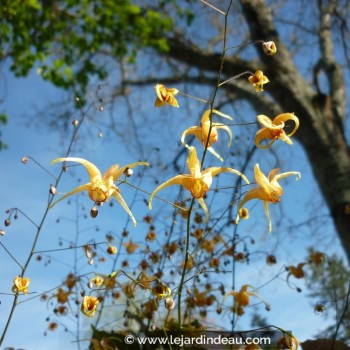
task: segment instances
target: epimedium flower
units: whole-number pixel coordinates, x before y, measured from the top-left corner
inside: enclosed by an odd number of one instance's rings
[[[88,194],[91,200],[95,202],[96,204],[101,205],[106,202],[112,197],[118,201],[131,218],[136,227],[136,221],[131,211],[121,195],[118,187],[114,184],[124,172],[126,169],[130,169],[140,165],[148,166],[149,164],[145,162],[138,162],[126,165],[120,168],[117,164],[113,165],[102,175],[99,169],[93,164],[85,159],[73,157],[67,157],[65,158],[58,158],[53,160],[52,164],[59,162],[76,162],[82,164],[86,169],[90,177],[90,182],[77,187],[64,195],[50,206],[51,209],[55,204],[72,195],[84,191],[88,191]]]
[[[253,199],[258,199],[263,201],[264,205],[265,213],[267,217],[269,224],[269,232],[273,231],[272,230],[272,224],[268,206],[270,202],[271,203],[275,203],[280,202],[280,198],[283,193],[283,188],[280,186],[279,181],[284,178],[295,175],[298,181],[301,177],[300,172],[289,172],[278,174],[279,170],[278,168],[271,170],[267,178],[260,169],[257,163],[254,168],[255,181],[259,186],[249,190],[245,195],[243,199],[239,204],[238,211],[249,201]],[[236,220],[237,224],[240,218],[238,213]]]
[[[187,161],[187,166],[189,170],[189,174],[178,175],[168,180],[156,188],[151,194],[149,200],[149,208],[152,209],[152,201],[154,196],[161,190],[169,186],[176,185],[180,185],[190,192],[192,196],[196,199],[205,212],[206,216],[206,223],[209,219],[209,215],[208,210],[203,198],[209,189],[215,176],[223,172],[230,172],[242,177],[245,182],[249,185],[249,180],[239,171],[231,168],[223,167],[211,167],[202,171],[201,170],[201,164],[197,157],[197,153],[195,147],[191,146],[189,149],[189,153]]]
[[[212,114],[216,114],[222,117],[231,120],[233,119],[231,117],[218,111],[214,109],[212,110],[206,110],[203,115],[201,121],[200,126],[193,126],[184,131],[181,137],[181,141],[185,147],[189,148],[189,145],[185,143],[185,137],[188,135],[195,135],[205,148],[207,146],[208,151],[210,152],[221,161],[223,161],[222,157],[211,147],[213,143],[218,142],[218,129],[222,129],[226,131],[229,135],[230,139],[228,145],[230,147],[232,140],[232,133],[229,127],[223,124],[219,123],[215,123],[211,122],[210,117]]]
[[[257,118],[259,122],[263,127],[256,134],[254,142],[257,147],[263,149],[269,148],[276,140],[280,139],[288,144],[293,144],[290,138],[297,130],[299,126],[299,121],[298,117],[293,114],[295,113],[284,113],[277,116],[272,120],[268,117],[264,115],[258,115]],[[286,122],[290,120],[294,122],[294,129],[287,135],[284,130]],[[261,145],[262,140],[272,140],[266,145]]]
[[[27,278],[16,276],[14,279],[13,285],[12,288],[12,292],[17,294],[18,293],[28,294],[28,287],[30,283],[31,282],[29,278]]]
[[[256,288],[248,284],[244,284],[239,291],[232,291],[228,292],[225,294],[225,298],[231,294],[234,298],[234,309],[237,314],[242,314],[244,311],[244,307],[248,306],[250,302],[250,297],[253,296],[259,299],[266,305],[266,309],[270,311],[270,306],[265,300],[261,298],[256,289]],[[250,290],[252,291],[248,291],[248,288],[252,289]]]
[[[257,70],[255,73],[248,78],[249,83],[253,85],[255,88],[256,92],[260,92],[263,91],[263,85],[269,82],[269,79],[265,76],[261,70]]]
[[[83,301],[81,305],[81,312],[85,315],[92,318],[94,315],[96,311],[98,303],[99,303],[98,298],[93,296],[84,296]]]
[[[155,102],[155,107],[161,107],[167,104],[167,103],[172,106],[178,108],[179,106],[177,101],[175,97],[174,96],[180,91],[175,88],[167,88],[165,85],[161,84],[157,84],[154,88],[157,95],[157,98]]]
[[[277,53],[277,49],[276,45],[273,41],[269,41],[267,42],[263,42],[262,45],[263,50],[265,54],[271,56]]]
[[[159,282],[152,288],[152,294],[154,295],[159,299],[164,299],[171,296],[171,289],[167,286]]]
[[[295,336],[294,336],[290,333],[285,332],[282,338],[280,338],[277,342],[277,349],[284,349],[286,348],[290,350],[297,350],[299,346],[299,342]]]

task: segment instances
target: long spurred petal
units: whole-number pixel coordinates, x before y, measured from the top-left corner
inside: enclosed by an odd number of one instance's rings
[[[189,153],[187,161],[187,166],[189,170],[190,175],[195,179],[201,177],[201,164],[197,156],[196,148],[192,146],[190,146],[189,149]]]
[[[294,175],[296,176],[296,180],[300,180],[301,176],[301,173],[300,172],[296,172],[292,171],[294,172],[287,172],[276,175],[275,179],[277,180],[275,181],[280,181],[282,179],[290,176],[294,176]]]
[[[86,191],[88,191],[91,185],[92,184],[88,183],[77,187],[71,191],[67,193],[60,198],[56,201],[50,205],[50,209],[59,202],[70,196],[79,192]]]
[[[99,170],[94,164],[86,160],[81,158],[71,157],[68,157],[64,158],[59,158],[55,159],[50,163],[53,164],[54,164],[58,162],[76,162],[81,164],[84,165],[89,175],[91,180],[94,178],[98,177],[100,180],[102,177],[101,173]]]
[[[268,201],[264,201],[264,207],[266,216],[268,220],[269,226],[269,233],[273,232],[272,231],[272,223],[269,211],[269,203]]]
[[[292,120],[295,124],[294,128],[291,133],[288,134],[289,137],[293,135],[295,133],[299,126],[299,121],[298,117],[293,114],[295,113],[285,113],[279,115],[274,118],[273,123],[276,125],[281,124],[279,123],[285,124],[286,121]]]
[[[272,146],[272,145],[275,141],[272,136],[271,131],[267,128],[261,128],[256,134],[254,141],[255,146],[261,149],[266,149]],[[264,145],[261,145],[261,142],[266,139],[271,140],[268,144]]]
[[[111,177],[113,178],[113,182],[114,182],[119,179],[119,178],[127,168],[133,168],[137,166],[142,165],[148,166],[150,165],[146,162],[137,162],[129,164],[128,164],[120,168],[119,167],[117,164],[114,165],[109,168],[105,173],[103,177],[103,179],[104,181]]]
[[[235,169],[224,167],[210,167],[202,172],[202,176],[203,175],[207,173],[210,173],[212,177],[213,177],[223,172],[226,172],[233,173],[239,176],[248,184],[250,184],[250,183],[246,176],[242,173]]]
[[[123,198],[119,192],[119,189],[112,194],[112,195],[124,209],[128,214],[132,220],[134,224],[135,227],[136,225],[136,221],[131,211],[127,205]]]
[[[185,141],[186,136],[189,135],[195,135],[200,141],[201,139],[201,127],[197,126],[192,126],[184,131],[181,137],[181,141],[183,145],[187,148],[191,148],[190,147]]]
[[[222,129],[226,131],[229,134],[229,138],[228,149],[231,145],[233,136],[232,135],[231,129],[228,126],[215,123],[213,125],[218,129]]]
[[[205,213],[206,217],[206,218],[205,222],[207,223],[209,219],[209,212],[207,207],[205,203],[203,198],[197,198],[198,202],[203,209]]]
[[[174,177],[173,177],[157,187],[151,194],[149,200],[149,208],[152,209],[152,201],[154,196],[161,190],[169,186],[176,185],[181,185],[185,187],[185,188],[189,190],[189,181],[191,178],[191,176],[189,175],[178,175]]]

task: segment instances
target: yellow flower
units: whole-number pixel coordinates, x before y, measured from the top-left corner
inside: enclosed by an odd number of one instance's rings
[[[157,95],[157,98],[155,102],[155,107],[161,107],[165,105],[167,103],[172,106],[178,108],[179,106],[177,101],[175,97],[174,97],[179,91],[175,88],[166,88],[166,86],[161,84],[157,84],[154,88]]]
[[[133,254],[135,251],[139,246],[138,244],[133,243],[132,239],[129,239],[131,240],[127,243],[122,244],[124,245],[126,250],[128,254]]]
[[[211,167],[201,172],[201,164],[197,157],[196,148],[191,146],[189,149],[189,153],[187,161],[187,165],[190,174],[177,175],[162,184],[155,189],[150,196],[149,203],[149,208],[152,209],[152,201],[154,196],[161,190],[172,185],[180,185],[190,192],[193,197],[198,200],[199,203],[205,212],[206,216],[206,223],[209,218],[208,210],[203,198],[209,189],[212,183],[213,177],[223,172],[229,172],[241,176],[248,185],[250,181],[240,172],[234,169],[225,167]]]
[[[81,312],[85,315],[89,317],[93,317],[96,311],[98,303],[99,303],[98,298],[93,296],[85,296],[81,305]]]
[[[100,276],[96,276],[90,280],[96,287],[100,287],[104,282],[104,278]]]
[[[283,337],[277,341],[278,350],[279,349],[284,349],[286,348],[290,350],[297,350],[299,346],[299,342],[292,334],[286,333],[285,333]]]
[[[57,293],[55,296],[57,298],[57,302],[63,304],[67,302],[68,302],[69,296],[72,293],[68,291],[67,292],[62,289],[63,288],[58,288]]]
[[[185,142],[185,137],[191,134],[196,136],[205,148],[207,146],[208,151],[209,151],[221,161],[223,161],[222,157],[211,147],[213,143],[218,142],[218,129],[224,129],[228,133],[230,138],[229,142],[228,147],[230,147],[232,140],[232,133],[228,126],[224,125],[220,123],[211,123],[210,119],[210,115],[214,113],[222,117],[232,120],[231,117],[216,110],[206,110],[203,115],[200,126],[193,126],[184,131],[181,137],[181,142],[188,148],[190,147]],[[208,135],[210,130],[210,136]]]
[[[112,166],[102,175],[98,168],[93,164],[85,159],[72,157],[68,157],[66,158],[58,158],[53,160],[52,164],[59,162],[76,162],[85,166],[90,178],[90,182],[77,187],[63,196],[49,207],[50,208],[67,197],[82,191],[88,191],[88,194],[91,200],[100,205],[108,201],[112,197],[118,201],[119,203],[129,215],[136,227],[136,221],[131,211],[125,202],[122,196],[121,196],[119,188],[113,183],[116,182],[126,169],[142,165],[148,166],[148,163],[144,162],[138,162],[126,165],[120,168],[117,164]]]
[[[277,48],[274,42],[273,41],[269,41],[267,42],[263,42],[262,45],[263,50],[265,54],[271,56],[277,53]]]
[[[269,304],[263,299],[260,296],[257,292],[256,288],[250,285],[246,284],[241,287],[240,291],[231,291],[226,293],[225,298],[229,295],[232,295],[234,298],[234,308],[236,313],[238,313],[238,311],[242,312],[244,307],[248,306],[250,301],[250,296],[253,296],[259,299],[263,302],[264,302],[268,311],[270,308]],[[252,289],[252,291],[248,291],[248,287]]]
[[[28,294],[28,287],[30,283],[31,282],[29,278],[23,278],[16,276],[14,279],[14,283],[12,288],[12,292],[17,294],[18,293],[22,292],[24,294]]]
[[[263,91],[263,85],[269,82],[269,79],[265,76],[261,70],[257,70],[254,75],[251,75],[248,79],[249,83],[252,84],[255,88],[256,92],[260,92]]]
[[[262,124],[264,127],[257,132],[254,142],[257,147],[263,149],[269,148],[276,140],[280,139],[288,144],[293,144],[290,138],[296,131],[299,126],[299,119],[292,113],[285,113],[277,116],[272,120],[268,117],[264,115],[258,115],[257,118],[260,124]],[[287,135],[284,130],[285,124],[289,119],[293,121],[295,125],[293,130]],[[261,145],[261,142],[266,139],[271,141],[266,145]]]
[[[283,194],[283,190],[278,182],[282,179],[289,176],[295,175],[297,180],[301,179],[301,174],[298,172],[289,172],[278,174],[279,170],[278,168],[270,171],[270,172],[267,178],[261,171],[257,163],[254,168],[254,173],[256,182],[258,186],[248,191],[243,199],[239,204],[238,211],[245,205],[245,203],[253,199],[258,199],[264,201],[264,206],[265,212],[268,219],[269,225],[269,232],[273,231],[272,230],[272,225],[268,206],[269,202],[274,203],[280,202],[280,198]],[[240,217],[237,214],[236,225],[238,222]]]
[[[159,282],[157,285],[152,288],[152,294],[156,296],[157,296],[158,299],[163,299],[169,297],[171,294],[171,289],[167,286]]]

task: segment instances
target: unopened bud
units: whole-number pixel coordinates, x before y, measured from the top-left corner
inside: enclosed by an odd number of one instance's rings
[[[57,189],[52,185],[50,185],[50,192],[53,196],[54,195],[57,193]]]
[[[94,283],[91,281],[89,281],[87,285],[89,289],[92,289],[94,287]]]
[[[173,298],[169,297],[167,297],[164,301],[165,308],[168,310],[173,310],[175,307],[175,300],[174,302]]]
[[[114,246],[109,246],[107,249],[107,253],[111,255],[113,255],[117,253],[117,248]]]
[[[72,122],[72,124],[75,128],[76,127],[79,125],[79,122],[75,117]]]
[[[5,235],[5,231],[1,229],[0,232],[0,236],[4,236]]]
[[[127,167],[124,171],[125,172],[123,172],[125,176],[129,177],[133,174],[133,170],[131,168]]]
[[[262,45],[263,50],[265,54],[271,56],[277,53],[277,48],[274,42],[273,41],[269,41],[267,42],[263,42]]]
[[[85,248],[85,254],[88,259],[91,259],[92,255],[92,249],[90,245],[87,245],[83,248]]]
[[[95,205],[90,211],[90,215],[92,218],[96,218],[98,214],[98,210]]]
[[[67,172],[67,167],[65,164],[62,168],[63,172]]]
[[[270,304],[266,304],[266,308],[265,306],[266,311],[270,311],[271,309],[271,308]]]
[[[95,262],[94,261],[93,259],[89,259],[88,262],[89,265],[91,265]]]
[[[23,164],[27,164],[28,160],[28,157],[23,157],[22,156],[21,161]]]
[[[99,139],[100,138],[103,138],[103,133],[100,131],[98,134]]]
[[[4,224],[6,227],[10,225],[11,223],[10,219],[5,219]]]
[[[104,109],[105,108],[101,105],[100,104],[99,110],[101,113]]]

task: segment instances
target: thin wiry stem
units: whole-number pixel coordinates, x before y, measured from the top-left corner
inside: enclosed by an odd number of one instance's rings
[[[34,255],[36,246],[44,224],[46,220],[49,210],[50,206],[53,201],[54,196],[50,196],[48,203],[43,215],[40,223],[37,227],[36,235],[35,235],[30,252],[24,265],[21,269],[20,277],[23,278]],[[77,134],[89,110],[93,106],[94,102],[91,103],[86,112],[82,111],[82,116],[80,121],[77,126],[75,126],[68,148],[67,147],[66,158],[70,153]],[[0,348],[4,340],[15,310],[17,305],[18,305],[17,301],[19,294],[15,293],[13,301],[9,316],[7,320],[6,324],[0,339]],[[65,170],[62,168],[57,178],[33,159],[31,158],[38,165],[55,178],[55,184],[53,185],[56,189]]]
[[[202,169],[205,158],[210,138],[212,127],[212,113],[214,108],[214,104],[220,85],[224,64],[226,49],[228,17],[233,1],[234,0],[230,0],[227,10],[224,14],[225,18],[224,23],[224,33],[222,54],[220,67],[218,75],[217,84],[210,102],[210,126],[207,141],[204,150],[201,163]],[[182,324],[181,303],[183,286],[187,268],[187,264],[189,256],[191,219],[191,215],[195,200],[193,197],[188,212],[187,223],[186,238],[185,259],[180,282],[178,293],[178,328],[181,329],[182,328]]]

